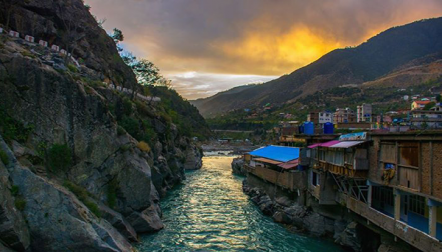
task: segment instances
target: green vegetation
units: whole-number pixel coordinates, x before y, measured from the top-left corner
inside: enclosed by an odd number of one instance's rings
[[[71,167],[73,162],[72,157],[72,152],[70,148],[65,144],[61,145],[62,144],[55,144],[49,149],[48,154],[48,161],[49,167],[52,172],[65,171],[66,171]]]
[[[15,185],[12,185],[10,190],[11,194],[11,195],[15,197],[19,195],[19,187]]]
[[[0,150],[0,158],[3,164],[7,166],[9,163],[9,158],[7,154],[2,150]]]
[[[88,85],[93,88],[105,87],[105,85],[102,81],[98,80],[94,80],[86,77],[82,77],[81,80]]]
[[[67,66],[69,70],[70,71],[74,73],[78,73],[78,69],[75,65],[71,64],[67,64],[69,65]]]
[[[33,131],[34,127],[33,125],[24,126],[22,123],[14,119],[7,114],[5,110],[0,107],[0,132],[5,140],[8,142],[15,140],[22,143],[26,142],[28,138],[30,133]]]
[[[25,209],[26,203],[25,199],[21,196],[17,196],[16,198],[15,196],[15,203],[14,201],[15,206],[19,211],[23,211]]]
[[[117,200],[117,197],[118,183],[117,179],[114,179],[109,182],[107,190],[107,203],[110,208],[114,208],[116,204]]]
[[[435,106],[437,104],[435,102],[431,102],[429,103],[424,106],[424,110],[429,110]]]
[[[101,218],[102,213],[99,209],[98,205],[90,199],[92,196],[86,189],[73,183],[70,181],[65,181],[63,184],[64,188],[65,187],[74,194],[76,195],[76,196],[96,217]]]
[[[15,199],[14,203],[16,208],[21,211],[23,211],[26,205],[26,201],[25,200],[19,192],[19,187],[15,185],[12,185],[10,190],[11,194]]]
[[[119,126],[117,128],[117,135],[120,136],[125,134],[126,132],[123,127]]]
[[[30,52],[28,51],[21,51],[22,56],[26,57],[35,58],[36,58],[36,56]]]
[[[233,130],[249,130],[254,131],[258,129],[262,129],[269,130],[275,126],[281,121],[287,121],[296,120],[301,122],[306,120],[309,112],[316,110],[323,110],[334,111],[338,108],[342,108],[349,107],[356,112],[356,106],[365,103],[373,104],[374,114],[378,114],[385,113],[389,111],[406,110],[410,109],[411,101],[402,100],[404,95],[420,94],[426,97],[433,96],[429,91],[430,87],[439,86],[442,82],[442,78],[438,79],[411,86],[402,90],[397,87],[388,86],[364,88],[356,87],[338,87],[316,92],[310,95],[301,98],[292,103],[280,106],[275,106],[267,110],[260,109],[260,108],[247,112],[243,110],[237,110],[212,118],[208,118],[207,122],[212,129]],[[294,118],[285,119],[280,116],[280,113],[287,114],[292,114]],[[434,106],[434,104],[430,104],[427,108]]]

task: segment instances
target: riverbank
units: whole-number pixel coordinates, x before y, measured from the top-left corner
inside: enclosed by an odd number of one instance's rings
[[[250,143],[223,143],[216,141],[209,141],[211,142],[206,142],[201,145],[201,149],[202,148],[204,152],[220,152],[221,155],[224,155],[224,153],[227,153],[231,155],[241,155],[245,153],[249,152],[257,148],[262,147],[260,146],[254,145]]]

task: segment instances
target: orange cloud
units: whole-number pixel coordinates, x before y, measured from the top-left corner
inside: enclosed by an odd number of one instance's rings
[[[247,32],[239,42],[229,42],[219,45],[222,51],[229,57],[236,58],[240,61],[245,61],[248,67],[253,66],[254,70],[262,74],[269,75],[288,73],[317,59],[328,52],[341,46],[341,44],[330,36],[314,32],[306,27],[294,27],[289,31],[280,35],[269,32],[262,33],[258,32]]]

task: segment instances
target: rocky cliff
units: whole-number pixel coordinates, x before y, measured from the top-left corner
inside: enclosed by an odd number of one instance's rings
[[[158,231],[163,227],[159,200],[171,187],[184,179],[184,170],[201,168],[202,151],[191,139],[189,134],[184,134],[169,115],[172,111],[160,102],[145,102],[130,94],[111,89],[109,85],[123,86],[138,91],[143,89],[137,84],[132,72],[120,59],[114,43],[98,25],[80,0],[56,1],[49,0],[29,1],[7,1],[1,12],[0,21],[5,30],[15,30],[22,34],[19,39],[0,33],[0,212],[0,251],[133,251],[131,242],[136,242],[140,233]],[[25,33],[57,44],[72,53],[73,58],[79,59],[81,66],[76,66],[71,58],[37,44],[26,42],[23,38]]]

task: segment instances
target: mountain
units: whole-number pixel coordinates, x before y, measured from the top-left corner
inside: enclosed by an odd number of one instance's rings
[[[197,169],[201,167],[202,149],[191,139],[196,136],[203,138],[210,135],[210,130],[197,110],[174,91],[163,87],[143,87],[138,84],[132,71],[120,58],[115,43],[97,23],[82,0],[32,0],[22,1],[9,0],[1,2],[0,15],[0,67],[0,251],[45,251],[49,252],[70,251],[135,252],[130,242],[138,242],[139,234],[159,231],[163,226],[159,202],[169,189],[184,180],[186,169]],[[56,45],[72,54],[72,58],[64,52],[37,44],[40,40],[47,41],[50,46]],[[9,36],[8,31],[17,31],[19,36]],[[26,35],[35,36],[35,41],[31,42]]]
[[[215,113],[222,112],[222,109],[224,105],[224,101],[227,100],[232,99],[234,98],[236,94],[241,93],[241,92],[252,88],[260,84],[248,84],[250,85],[239,86],[216,94],[216,95],[206,98],[202,98],[195,100],[188,101],[192,104],[197,107],[199,111],[202,115],[206,115],[210,113]]]
[[[234,94],[220,94],[193,103],[205,117],[212,117],[220,114],[238,109],[255,108],[268,103],[279,106],[284,104],[293,102],[300,98],[318,91],[348,84],[360,84],[378,79],[411,63],[415,60],[442,52],[442,18],[435,18],[415,22],[407,25],[391,28],[385,31],[354,48],[337,49],[325,55],[316,61],[289,74],[269,82],[239,91]]]

